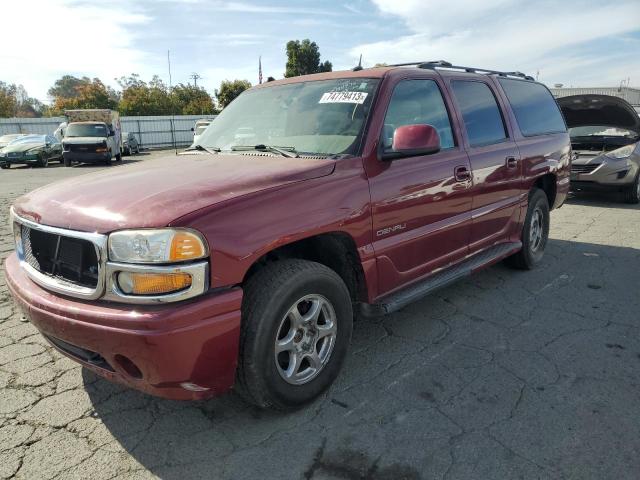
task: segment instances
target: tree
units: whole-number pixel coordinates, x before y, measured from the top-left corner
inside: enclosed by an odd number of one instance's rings
[[[38,100],[29,96],[23,85],[7,84],[4,82],[0,82],[0,117],[41,117],[46,107]]]
[[[80,78],[70,75],[66,75],[55,81],[54,85],[48,90],[48,94],[54,101],[60,98],[74,98],[78,96],[78,88],[91,83],[91,79],[85,76],[85,77]]]
[[[173,88],[171,93],[174,104],[176,107],[176,112],[185,115],[204,115],[217,113],[211,96],[202,87],[180,84]]]
[[[17,112],[16,90],[16,86],[12,84],[10,85],[4,82],[0,81],[0,116],[5,118],[10,117],[14,117]]]
[[[291,77],[315,73],[332,71],[332,65],[330,61],[320,62],[320,54],[318,45],[308,39],[301,40],[292,40],[286,43],[286,47],[287,61],[286,66],[285,77]]]
[[[166,115],[174,113],[172,100],[168,88],[158,76],[154,76],[149,83],[142,81],[137,74],[133,74],[128,77],[122,77],[117,80],[122,88],[119,110],[121,114],[138,116],[141,115]]]
[[[113,97],[116,95],[114,90],[105,86],[97,77],[92,80],[83,81],[74,85],[73,92],[68,91],[64,92],[72,95],[68,97],[60,96],[55,98],[53,108],[56,112],[61,113],[67,109],[116,109],[118,105],[118,99]]]
[[[215,90],[215,95],[217,99],[218,103],[221,108],[224,108],[228,105],[239,95],[244,91],[251,88],[251,83],[246,80],[232,80],[234,81],[225,80],[221,82],[220,89]]]

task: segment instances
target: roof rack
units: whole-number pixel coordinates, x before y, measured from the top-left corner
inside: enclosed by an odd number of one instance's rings
[[[523,73],[515,71],[509,72],[505,72],[472,67],[469,67],[453,65],[449,62],[442,60],[437,61],[428,61],[404,63],[389,65],[393,67],[412,66],[417,66],[417,68],[428,69],[434,70],[438,68],[456,70],[461,70],[470,73],[494,74],[496,75],[506,77],[516,77],[528,80],[534,80],[534,78]]]

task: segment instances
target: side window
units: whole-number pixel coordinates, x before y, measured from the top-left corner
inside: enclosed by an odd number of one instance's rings
[[[389,151],[392,147],[392,142],[395,129],[403,125],[428,124],[434,127],[438,132],[440,137],[441,149],[454,148],[454,140],[449,116],[440,90],[435,82],[431,80],[403,80],[395,88],[385,117],[383,135],[384,149]]]
[[[485,83],[473,81],[452,81],[454,94],[461,112],[471,146],[482,146],[502,142],[507,138],[504,122],[495,97],[489,87]]]
[[[499,79],[515,115],[520,130],[524,136],[532,136],[553,133],[566,132],[566,127],[563,118],[556,102],[548,90],[543,85],[529,81],[510,79]]]

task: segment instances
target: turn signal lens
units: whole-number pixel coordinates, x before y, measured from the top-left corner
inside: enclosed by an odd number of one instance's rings
[[[192,233],[183,231],[179,231],[174,234],[172,239],[170,251],[170,261],[181,261],[204,257],[205,253],[205,248],[200,238],[196,235]]]
[[[192,282],[192,276],[186,273],[169,273],[165,274],[121,272],[118,275],[118,284],[120,288],[125,294],[136,295],[154,295],[170,293],[182,290],[190,287]]]

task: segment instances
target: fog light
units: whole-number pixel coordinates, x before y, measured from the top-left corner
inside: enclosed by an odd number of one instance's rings
[[[630,170],[625,170],[617,172],[617,179],[621,179],[625,177],[629,171]]]
[[[153,295],[169,293],[179,291],[190,287],[192,283],[191,275],[184,273],[144,273],[120,272],[117,278],[119,287],[124,294],[141,295]]]
[[[106,152],[109,150],[106,148],[96,148],[96,153],[101,153]]]

